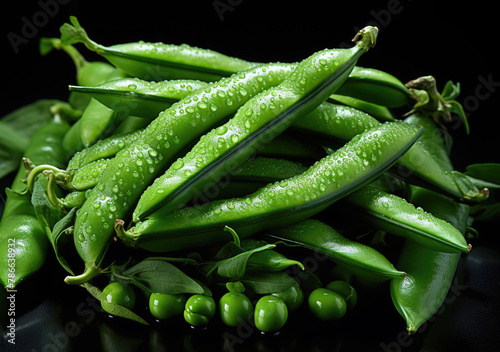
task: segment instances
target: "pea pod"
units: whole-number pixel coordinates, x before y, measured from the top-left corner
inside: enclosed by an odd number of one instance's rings
[[[126,134],[116,134],[98,141],[93,145],[74,154],[67,164],[67,169],[76,169],[98,160],[114,157],[119,151],[131,145],[141,138],[143,130],[140,130]]]
[[[240,108],[232,119],[201,137],[198,143],[183,157],[179,159],[162,175],[155,180],[153,184],[146,189],[139,200],[133,214],[133,221],[138,222],[154,213],[161,208],[161,213],[152,216],[162,216],[183,206],[200,192],[202,188],[219,180],[233,168],[246,160],[265,143],[283,132],[298,118],[312,111],[323,102],[344,82],[361,55],[375,45],[377,28],[367,27],[360,32],[359,37],[363,36],[352,49],[327,49],[317,52],[300,62],[289,76],[279,85],[272,87],[253,97]]]
[[[392,75],[386,72],[372,68],[356,67],[351,73],[349,78],[345,83],[337,92],[336,94],[348,96],[376,104],[390,108],[398,108],[407,106],[412,102],[410,90],[398,79]]]
[[[101,262],[112,239],[114,222],[129,215],[133,211],[133,206],[146,187],[190,145],[199,137],[217,125],[228,119],[241,106],[254,95],[270,87],[281,83],[291,71],[290,65],[276,63],[258,67],[246,72],[239,73],[201,88],[179,101],[163,112],[140,133],[140,138],[126,148],[119,151],[107,166],[93,192],[80,209],[75,221],[74,234],[75,245],[80,256],[85,263],[85,272],[81,275],[67,278],[65,282],[79,284],[99,274]]]
[[[328,256],[331,260],[338,264],[343,265],[356,271],[360,271],[368,275],[373,275],[378,278],[385,280],[392,278],[399,278],[405,276],[404,272],[396,269],[392,263],[382,254],[376,250],[366,245],[348,239],[344,237],[337,231],[327,224],[315,219],[306,219],[306,220],[289,226],[282,229],[278,229],[266,232],[267,235],[276,240],[281,240],[287,243],[291,243]]]
[[[333,94],[329,97],[329,101],[334,103],[341,104],[355,108],[360,110],[374,117],[380,121],[391,121],[395,120],[394,115],[390,109],[384,106],[368,102],[362,100],[347,96],[337,94]]]
[[[487,191],[476,188],[468,177],[450,168],[451,162],[444,162],[443,158],[450,159],[440,151],[441,147],[432,141],[435,137],[427,135],[431,133],[426,131],[431,127],[427,124],[416,124],[420,127],[426,126],[423,139],[414,144],[407,153],[400,158],[395,166],[390,170],[391,174],[409,183],[438,191],[450,196],[467,201],[480,202],[487,198]],[[366,116],[358,113],[354,116],[358,119],[358,124],[343,119],[348,117],[341,111],[336,112],[325,110],[323,114],[319,110],[308,117],[297,121],[293,127],[315,137],[318,136],[335,144],[342,143],[363,130],[380,122],[370,116]],[[417,115],[427,119],[431,118],[429,111],[436,112],[425,105],[415,110],[412,115]],[[408,117],[408,124],[416,121]],[[434,90],[429,88],[430,93]]]
[[[395,121],[382,124],[355,137],[338,150],[322,159],[301,174],[285,180],[268,185],[245,197],[211,202],[198,206],[185,208],[158,219],[151,219],[138,223],[131,229],[125,231],[123,221],[117,221],[115,226],[119,238],[127,245],[141,248],[151,251],[172,251],[177,249],[195,247],[228,240],[223,228],[230,225],[241,237],[247,237],[259,231],[286,225],[303,220],[320,212],[335,202],[371,182],[382,174],[403,154],[415,143],[421,133],[420,129],[400,121]]]
[[[83,94],[87,94],[109,108],[128,115],[151,119],[157,117],[160,112],[166,109],[179,100],[196,90],[206,85],[207,83],[195,80],[168,80],[159,82],[142,80],[137,78],[124,78],[122,79],[117,79],[95,86],[70,86],[70,91],[78,92]]]
[[[449,252],[462,252],[469,253],[472,245],[468,245],[463,236],[454,226],[445,221],[438,218],[407,201],[403,198],[393,194],[388,193],[374,187],[367,187],[354,193],[347,197],[347,201],[361,211],[359,215],[370,224],[391,234],[409,238],[422,245],[430,248],[436,251]]]
[[[44,228],[38,220],[31,202],[30,192],[20,197],[8,193],[0,225],[0,281],[4,287],[12,289],[18,285],[36,272],[44,265],[49,244]],[[28,158],[32,163],[48,164],[48,163],[62,167],[66,156],[62,143],[63,136],[69,128],[68,124],[57,117],[51,121],[44,124],[34,133],[24,154],[24,158]],[[26,186],[21,180],[25,180],[26,168],[22,162],[10,188],[12,192],[22,192]],[[8,270],[13,268],[16,270]]]
[[[411,334],[416,332],[441,306],[449,290],[461,256],[461,253],[447,253],[435,251],[410,240],[406,240],[401,252],[397,265],[408,274],[405,278],[392,280],[390,287],[392,300],[394,305],[405,321],[407,330]],[[417,205],[422,207],[436,216],[452,224],[460,233],[465,234],[469,215],[469,205],[458,203],[449,197],[421,188],[413,187],[411,201]]]
[[[250,62],[207,49],[193,47],[185,44],[181,45],[174,45],[159,43],[137,42],[113,45],[108,47],[98,44],[90,39],[75,17],[70,17],[71,24],[65,23],[61,28],[61,39],[64,44],[72,44],[80,42],[86,45],[88,49],[102,56],[115,66],[123,70],[132,77],[155,81],[171,79],[194,79],[206,81],[215,81],[241,71],[245,71],[262,63]]]

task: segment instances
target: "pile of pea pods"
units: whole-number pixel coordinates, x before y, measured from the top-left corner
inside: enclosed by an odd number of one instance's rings
[[[472,164],[464,171],[455,170],[449,155],[453,137],[446,125],[456,116],[469,134],[467,120],[458,99],[459,85],[448,81],[441,93],[433,76],[416,77],[405,84],[389,73],[362,65],[364,55],[376,55],[377,27],[365,27],[353,38],[351,47],[326,49],[307,55],[299,62],[250,62],[207,49],[185,45],[137,42],[104,46],[93,41],[74,16],[60,27],[60,36],[40,40],[41,55],[64,53],[75,63],[76,76],[69,79],[69,99],[39,100],[0,119],[0,132],[24,124],[25,145],[10,144],[13,159],[1,166],[2,178],[15,174],[13,183],[6,190],[6,202],[0,225],[0,280],[6,289],[22,288],[53,256],[67,276],[60,278],[70,285],[78,285],[101,301],[103,312],[144,325],[178,319],[194,327],[207,327],[214,319],[232,328],[249,321],[264,334],[285,330],[288,317],[304,306],[318,320],[339,321],[357,307],[359,290],[384,284],[409,333],[415,333],[441,306],[453,280],[460,257],[471,251],[475,223],[498,218],[499,164]],[[103,60],[87,61],[82,51],[97,53]]]

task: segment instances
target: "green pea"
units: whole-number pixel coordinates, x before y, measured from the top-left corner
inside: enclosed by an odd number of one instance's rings
[[[129,309],[133,309],[135,305],[136,301],[136,296],[134,291],[132,287],[123,283],[117,281],[109,284],[103,289],[101,299],[113,304],[119,305]]]
[[[219,302],[219,308],[222,321],[228,326],[235,327],[242,323],[247,321],[251,318],[254,308],[252,303],[246,295],[242,293],[228,292],[222,296]]]
[[[254,320],[256,328],[263,332],[274,332],[280,330],[285,324],[288,318],[288,309],[285,303],[281,298],[270,295],[266,295],[261,297],[256,304],[254,314]]]
[[[149,308],[152,315],[156,318],[162,320],[168,319],[177,316],[181,316],[184,310],[185,305],[187,300],[184,294],[180,294],[154,293],[150,295],[149,304]]]
[[[347,305],[347,309],[352,309],[356,305],[358,297],[356,291],[352,285],[345,281],[341,280],[336,280],[331,282],[326,285],[326,289],[328,289],[341,295],[344,299]]]
[[[294,285],[283,291],[274,293],[272,295],[280,298],[284,301],[287,307],[290,312],[294,311],[299,308],[302,304],[304,300],[304,294],[302,290],[298,284]]]
[[[186,302],[184,312],[184,317],[186,321],[191,325],[195,327],[203,327],[207,325],[214,316],[216,311],[216,306],[215,302],[213,298],[209,296],[201,295],[196,294],[191,296]]]
[[[308,300],[308,304],[311,311],[315,316],[322,320],[338,320],[342,318],[345,314],[347,310],[347,306],[346,302],[343,297],[339,294],[335,292],[329,290],[325,288],[319,288],[310,293]]]

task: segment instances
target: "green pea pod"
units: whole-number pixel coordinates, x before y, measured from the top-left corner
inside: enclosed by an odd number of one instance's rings
[[[162,175],[155,180],[153,184],[146,189],[139,200],[133,214],[133,221],[137,223],[151,215],[160,217],[178,209],[199,194],[203,188],[218,181],[226,174],[246,160],[265,143],[283,132],[297,119],[312,111],[323,102],[344,82],[361,55],[375,45],[377,28],[367,27],[360,32],[360,39],[352,49],[328,49],[317,52],[300,62],[289,76],[280,84],[254,96],[240,108],[232,119],[201,137],[199,141],[184,157],[180,158]],[[162,212],[154,214],[160,207]]]
[[[468,245],[463,236],[456,228],[447,222],[438,218],[398,196],[381,190],[374,187],[367,187],[350,195],[346,199],[349,203],[355,205],[357,209],[361,209],[361,216],[370,224],[391,234],[405,237],[413,240],[436,251],[447,252],[463,252],[468,253],[471,249],[471,244]]]
[[[394,115],[390,109],[384,106],[379,105],[351,97],[336,94],[332,94],[328,100],[331,102],[348,106],[358,109],[374,117],[380,121],[391,121],[395,120]]]
[[[337,94],[348,96],[362,100],[389,108],[400,108],[408,105],[412,102],[410,90],[398,79],[392,75],[386,72],[372,68],[356,67],[350,75],[349,79],[345,82],[343,86],[338,89]]]
[[[408,118],[408,122],[424,128],[424,137],[412,146],[408,152],[399,159],[397,164],[389,171],[395,176],[409,183],[435,190],[458,199],[476,202],[480,202],[487,198],[487,191],[478,189],[467,176],[453,169],[448,158],[444,153],[435,136],[439,132],[431,131],[432,126],[428,123],[419,123],[411,116],[420,116],[426,119],[430,118],[425,106],[421,110],[417,110]],[[334,105],[325,105],[313,111],[310,115],[295,122],[293,128],[314,136],[318,136],[335,144],[345,142],[365,129],[379,123],[376,119],[366,114],[347,112],[337,108],[336,113]],[[351,119],[349,113],[354,114]],[[434,91],[429,87],[430,92]]]
[[[227,234],[224,230],[224,226],[230,226],[242,237],[247,237],[259,231],[286,225],[303,220],[320,212],[335,202],[376,179],[381,175],[403,154],[414,144],[422,131],[415,127],[400,121],[395,121],[382,124],[357,136],[336,151],[317,162],[306,171],[294,177],[268,185],[245,197],[211,202],[198,206],[188,207],[161,218],[150,219],[136,224],[133,228],[125,231],[123,221],[118,221],[115,225],[118,236],[126,245],[138,247],[151,251],[172,251],[177,249],[196,247],[227,240]]]
[[[126,115],[136,116],[151,119],[157,117],[160,112],[167,109],[174,103],[196,90],[206,85],[207,83],[195,80],[170,80],[158,82],[154,82],[143,80],[136,78],[124,78],[114,80],[95,86],[70,86],[70,91],[79,92],[90,96],[109,108]]]
[[[124,149],[120,150],[107,166],[92,193],[80,209],[75,221],[74,234],[75,245],[79,254],[85,263],[85,270],[82,275],[66,278],[67,283],[80,284],[100,273],[99,268],[113,236],[113,226],[116,219],[122,219],[132,213],[134,205],[143,192],[163,170],[167,167],[189,146],[202,135],[226,120],[254,95],[282,82],[291,71],[290,65],[277,63],[254,68],[248,71],[239,73],[203,87],[182,99],[163,112],[140,133],[140,138]]]
[[[205,190],[203,194],[193,199],[191,204],[199,204],[211,200],[239,197],[242,197],[250,194],[269,183],[274,182],[295,176],[307,170],[307,166],[300,163],[280,158],[260,157],[250,159],[241,165],[229,174],[226,179],[221,180],[218,184]]]
[[[26,170],[23,162],[19,168],[8,194],[0,223],[0,281],[5,288],[13,289],[18,285],[36,272],[44,265],[49,244],[44,229],[38,220],[31,202],[31,198],[29,193],[19,196],[13,196],[10,192],[23,192],[26,186],[21,180],[25,180]],[[50,164],[62,167],[66,157],[66,153],[62,147],[62,138],[69,128],[68,124],[57,117],[52,121],[45,123],[34,133],[24,154],[24,158],[35,164]]]
[[[228,56],[208,49],[198,48],[187,45],[174,45],[159,43],[137,42],[113,45],[106,47],[95,42],[90,39],[75,17],[71,15],[70,20],[72,24],[66,23],[61,27],[61,39],[63,43],[71,44],[79,42],[84,43],[88,49],[97,53],[105,58],[115,66],[127,72],[130,76],[148,80],[157,81],[172,79],[193,79],[207,81],[215,81],[241,71],[245,71],[260,64],[246,61],[241,59]]]
[[[126,134],[120,135],[117,134],[98,141],[90,147],[82,149],[82,150],[74,154],[68,163],[67,169],[77,169],[90,163],[99,160],[113,157],[121,150],[131,145],[140,139],[143,129]]]
[[[434,251],[411,240],[406,240],[401,251],[397,265],[408,274],[405,278],[392,280],[390,287],[392,300],[397,310],[405,320],[407,329],[410,334],[415,333],[439,308],[445,299],[453,280],[461,255],[460,253],[447,253]],[[422,188],[414,187],[412,193],[411,201],[415,204],[424,208],[439,218],[452,224],[460,233],[465,234],[469,215],[469,205],[459,203],[448,197]]]
[[[307,219],[303,221],[284,228],[266,232],[271,238],[293,244],[298,245],[327,256],[336,263],[352,270],[358,272],[383,280],[394,278],[400,278],[405,276],[404,272],[396,269],[392,263],[382,254],[378,251],[368,246],[358,242],[350,240],[344,237],[332,227],[316,219]]]
[[[305,134],[314,138],[320,137],[321,139],[337,145],[341,145],[350,140],[355,136],[363,132],[380,124],[379,121],[370,115],[351,107],[325,102],[319,106],[313,111],[307,115],[296,120],[291,128],[295,131]]]

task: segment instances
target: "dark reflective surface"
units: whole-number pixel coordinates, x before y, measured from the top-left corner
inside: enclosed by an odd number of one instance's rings
[[[2,43],[2,54],[8,64],[4,68],[8,90],[2,103],[2,115],[40,98],[67,98],[67,85],[74,83],[74,65],[64,53],[54,53],[42,58],[38,52],[38,40],[44,36],[59,36],[58,27],[72,15],[76,15],[94,40],[106,45],[140,40],[185,43],[256,61],[296,61],[313,52],[349,39],[355,34],[354,28],[370,23],[381,26],[380,38],[376,47],[363,58],[362,64],[388,71],[405,82],[423,75],[435,75],[441,88],[448,79],[461,83],[462,93],[459,99],[470,118],[471,136],[466,136],[461,125],[450,125],[450,133],[455,137],[452,158],[458,170],[473,162],[500,162],[498,151],[498,129],[494,128],[498,115],[497,105],[500,82],[496,55],[492,51],[495,45],[497,13],[485,5],[471,3],[464,6],[452,1],[381,1],[332,3],[328,1],[288,2],[236,1],[222,0],[202,2],[181,1],[164,3],[148,1],[126,3],[109,1],[106,9],[103,1],[52,1],[13,2],[2,23],[4,34],[15,34]],[[338,323],[322,323],[311,317],[305,308],[291,315],[285,329],[276,335],[262,335],[250,325],[231,330],[215,322],[205,330],[193,330],[182,321],[146,327],[106,316],[97,303],[83,288],[66,286],[62,281],[66,274],[51,263],[15,293],[15,346],[8,343],[5,329],[9,324],[6,312],[9,302],[4,291],[0,293],[2,307],[0,351],[219,351],[433,351],[496,351],[499,344],[500,254],[495,242],[499,235],[498,223],[483,226],[471,252],[463,257],[449,296],[438,313],[416,335],[408,336],[402,319],[393,307],[387,285],[360,291],[357,309]],[[101,59],[81,46],[77,46],[89,60]]]
[[[267,335],[261,334],[250,323],[236,328],[226,328],[217,318],[205,329],[193,329],[182,320],[165,323],[154,322],[148,327],[111,317],[100,310],[99,303],[82,288],[58,284],[61,273],[56,268],[52,272],[52,282],[31,282],[16,292],[15,347],[7,342],[3,331],[0,351],[203,351],[209,350],[232,351],[437,351],[493,351],[500,341],[497,332],[500,322],[498,312],[500,308],[500,286],[497,281],[500,276],[500,252],[490,243],[476,245],[473,251],[463,257],[447,298],[438,312],[414,335],[408,336],[402,319],[397,313],[391,302],[387,283],[376,287],[360,289],[357,308],[339,322],[321,322],[312,317],[305,306],[291,314],[285,328],[277,334]],[[148,316],[145,307],[142,315]],[[8,322],[3,321],[2,327],[7,326]],[[485,232],[484,237],[491,236]]]

